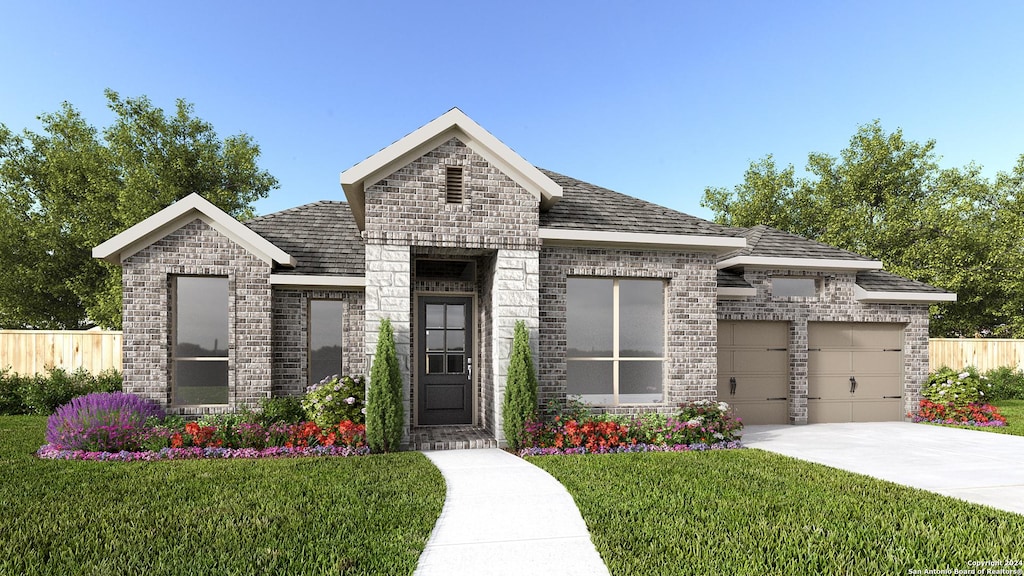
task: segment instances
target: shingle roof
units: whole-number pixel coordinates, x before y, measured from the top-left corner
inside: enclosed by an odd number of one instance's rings
[[[742,256],[818,259],[873,261],[873,259],[862,255],[831,246],[794,234],[763,225],[759,225],[751,228],[733,228],[741,235],[747,239],[747,247],[722,256],[722,260]]]
[[[702,235],[736,237],[740,230],[723,226],[696,217],[557,173],[542,169],[540,170],[563,188],[563,196],[551,209],[540,213],[540,227],[547,228],[685,235]]]
[[[951,292],[921,282],[909,279],[879,270],[857,272],[856,284],[866,290],[874,292],[909,292],[926,293],[947,294]]]
[[[740,275],[721,270],[719,270],[717,274],[717,284],[719,288],[725,287],[730,288],[752,288],[752,286]]]
[[[280,269],[277,273],[294,274],[354,276],[364,276],[365,249],[348,204],[335,201],[320,201],[251,219],[244,224],[295,258],[297,262],[295,269]]]

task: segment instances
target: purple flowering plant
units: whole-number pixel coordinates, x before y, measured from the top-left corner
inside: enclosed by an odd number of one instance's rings
[[[156,404],[133,395],[120,392],[86,394],[75,398],[59,408],[48,418],[46,436],[48,444],[58,449],[102,451],[139,448],[145,440],[148,428],[147,420],[151,418],[163,419],[164,410]]]

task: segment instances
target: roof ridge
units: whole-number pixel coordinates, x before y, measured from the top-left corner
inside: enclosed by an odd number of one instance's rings
[[[287,214],[298,212],[319,205],[334,205],[347,204],[347,202],[335,200],[317,200],[299,206],[288,208],[263,215],[254,217],[243,222],[245,224],[267,220]]]

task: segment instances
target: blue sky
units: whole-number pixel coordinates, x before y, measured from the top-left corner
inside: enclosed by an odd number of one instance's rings
[[[860,125],[878,118],[889,132],[900,126],[911,140],[935,139],[944,167],[981,163],[987,176],[1012,168],[1024,148],[1024,2],[861,1],[854,2],[531,2],[262,2],[258,1],[87,2],[6,2],[1,10],[0,122],[15,130],[40,128],[36,116],[69,101],[96,127],[112,121],[102,93],[108,86],[126,97],[146,95],[158,106],[171,110],[177,97],[194,103],[196,115],[212,123],[222,137],[245,131],[262,149],[260,164],[278,178],[282,186],[256,205],[261,214],[321,199],[343,199],[339,173],[456,105],[533,164],[700,216],[711,217],[699,204],[704,187],[737,184],[749,163],[771,152],[779,163],[803,167],[809,151],[838,154]]]

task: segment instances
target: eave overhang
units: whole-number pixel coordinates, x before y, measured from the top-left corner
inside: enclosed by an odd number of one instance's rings
[[[709,252],[716,254],[724,254],[746,246],[746,240],[741,237],[662,234],[600,231],[552,228],[540,228],[538,234],[544,245],[565,246],[595,246],[628,249],[649,249]]]
[[[300,274],[270,274],[270,284],[276,287],[292,289],[331,289],[364,290],[366,285],[365,277],[359,276],[304,275]]]
[[[856,301],[864,303],[908,303],[927,304],[943,302],[955,302],[958,296],[954,293],[891,291],[873,291],[867,290],[856,284],[854,286],[854,297]]]
[[[854,260],[780,257],[750,256],[737,256],[721,260],[717,265],[717,269],[724,269],[742,267],[771,268],[809,270],[836,271],[852,271],[883,270],[883,262],[871,260]]]

